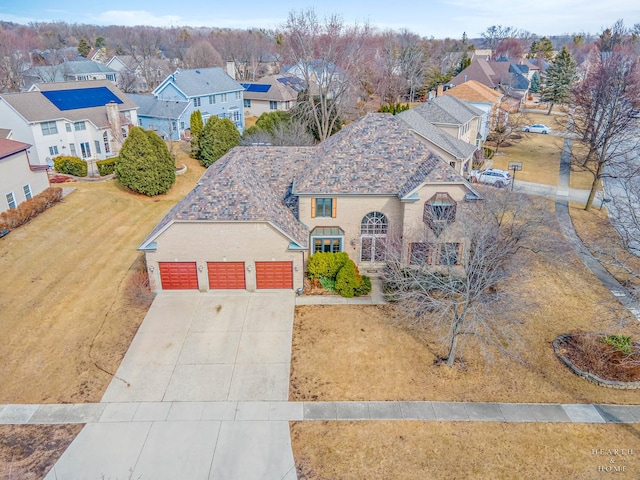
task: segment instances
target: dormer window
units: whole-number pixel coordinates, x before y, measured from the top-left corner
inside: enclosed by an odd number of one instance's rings
[[[454,222],[456,217],[456,203],[447,192],[438,192],[426,202],[424,206],[423,221],[437,236],[450,224]]]

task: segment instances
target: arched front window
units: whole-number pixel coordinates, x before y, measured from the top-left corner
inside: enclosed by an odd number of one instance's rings
[[[372,212],[364,216],[361,222],[360,253],[360,262],[381,262],[385,260],[386,248],[386,237],[388,229],[388,224],[387,217],[383,214],[379,212]]]
[[[387,219],[385,215],[379,212],[372,212],[363,217],[361,224],[361,234],[366,235],[386,235],[387,231],[388,225]]]

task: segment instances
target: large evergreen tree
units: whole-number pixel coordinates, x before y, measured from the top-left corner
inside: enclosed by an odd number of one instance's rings
[[[199,157],[200,162],[203,166],[208,167],[220,158],[232,148],[238,145],[240,140],[240,134],[232,121],[226,118],[222,119],[212,116],[207,121],[203,129],[199,139],[200,154]]]
[[[544,84],[541,90],[541,101],[549,103],[549,109],[547,113],[549,115],[554,105],[560,103],[568,103],[571,99],[571,90],[573,85],[577,79],[577,65],[566,46],[558,53],[544,75]]]
[[[192,158],[199,159],[200,154],[199,139],[203,129],[203,121],[202,116],[200,110],[196,110],[191,114],[190,119],[191,150],[190,154]]]
[[[115,166],[116,177],[122,185],[135,192],[151,196],[166,193],[175,182],[175,168],[173,159],[163,141],[153,131],[146,131],[140,127],[132,127],[123,145]]]
[[[538,40],[532,42],[529,53],[528,58],[540,58],[541,53],[546,61],[550,61],[553,57],[554,53],[553,45],[550,39],[546,37],[543,37]]]
[[[539,93],[541,85],[540,84],[540,76],[538,72],[534,72],[534,73],[531,80],[530,89],[529,89],[531,93]]]
[[[82,57],[87,58],[87,57],[91,50],[91,47],[85,38],[80,38],[77,48],[78,52]]]

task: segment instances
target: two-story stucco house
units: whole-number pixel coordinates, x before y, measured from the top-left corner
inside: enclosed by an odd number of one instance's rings
[[[454,223],[455,211],[479,199],[473,187],[446,162],[426,148],[424,139],[412,132],[400,118],[387,114],[367,114],[315,147],[235,147],[205,172],[195,189],[170,210],[139,247],[145,254],[152,289],[198,289],[203,291],[233,289],[297,289],[303,286],[305,265],[310,255],[320,251],[347,252],[364,272],[382,266],[390,240],[399,241],[408,262],[426,253],[437,262],[460,262],[464,240],[456,236],[455,228],[442,230],[441,222]],[[437,222],[440,229],[437,236],[432,230]]]
[[[0,138],[0,212],[13,208],[24,201],[37,195],[49,187],[49,183],[46,166],[34,165],[30,163],[28,152],[31,145],[6,138]]]
[[[193,111],[200,110],[204,121],[213,116],[230,119],[242,133],[244,129],[243,93],[244,88],[221,68],[214,67],[198,69],[177,70],[166,78],[152,93],[156,99],[166,101],[187,102],[188,106],[180,117],[175,119],[180,130],[184,131],[190,129],[190,117]]]
[[[33,145],[30,157],[34,164],[49,164],[52,158],[59,155],[76,156],[85,160],[101,160],[118,154],[130,125],[137,125],[137,106],[111,82],[106,80],[35,84],[29,92],[0,94],[0,127],[9,128],[13,131],[13,139]]]

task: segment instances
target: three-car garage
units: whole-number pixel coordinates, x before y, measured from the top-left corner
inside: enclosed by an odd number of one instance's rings
[[[255,284],[257,289],[293,289],[293,275],[294,267],[292,261],[258,261],[247,264],[242,261],[230,261],[228,262],[206,262],[206,279],[208,285],[200,285],[204,279],[198,276],[199,268],[201,272],[204,266],[199,267],[197,262],[159,262],[158,266],[162,290],[245,290],[247,286],[247,275],[255,274]]]

